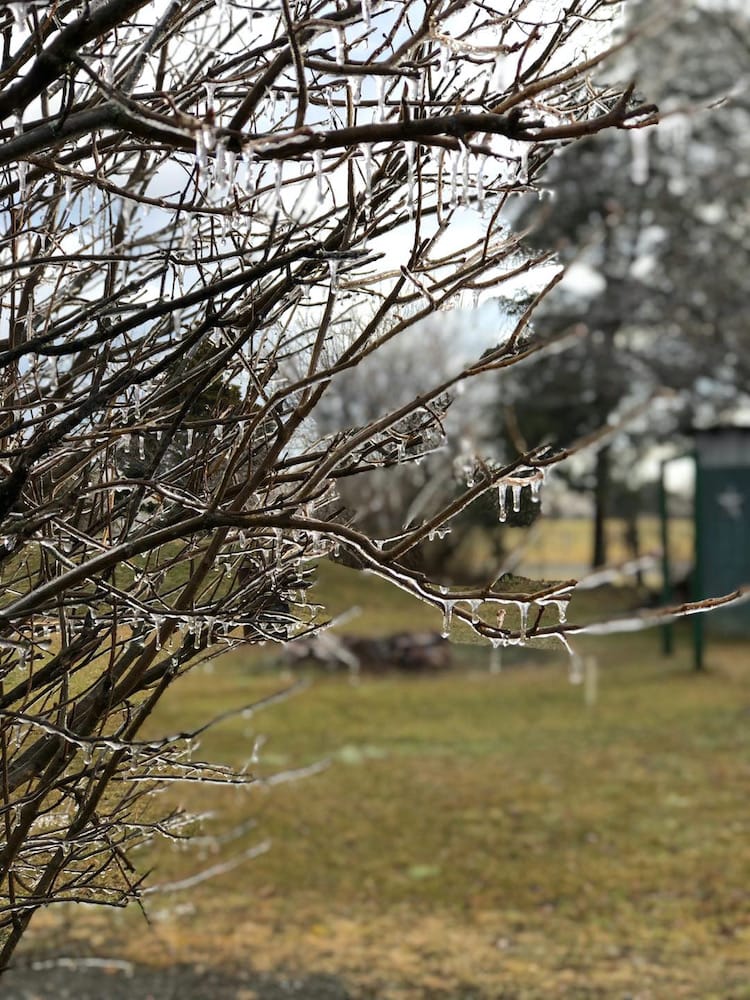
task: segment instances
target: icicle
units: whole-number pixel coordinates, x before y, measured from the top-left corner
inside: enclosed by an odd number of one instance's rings
[[[501,522],[505,521],[507,517],[507,484],[503,483],[499,483],[497,488],[498,490],[498,517]]]
[[[445,76],[447,72],[451,51],[449,45],[440,45],[440,59],[439,72],[441,76]]]
[[[522,485],[514,483],[512,486],[512,508],[515,513],[520,512],[521,506]]]
[[[528,170],[529,146],[526,142],[521,147],[517,177],[518,183],[525,185],[527,184],[529,179]]]
[[[338,127],[336,109],[334,104],[332,92],[329,90],[325,90],[325,96],[326,104],[328,109],[329,115],[330,128],[334,129]]]
[[[567,619],[567,601],[554,601],[557,607],[559,619],[559,624],[564,624]]]
[[[211,117],[215,111],[215,91],[216,85],[215,81],[207,81],[204,83],[204,87],[206,94],[206,114]]]
[[[323,160],[323,154],[322,150],[314,150],[312,154],[315,178],[317,187],[318,202],[322,203],[324,199],[324,195]]]
[[[275,172],[274,195],[275,206],[279,207],[281,203],[281,193],[283,181],[283,161],[277,160],[274,165]]]
[[[208,168],[208,147],[205,140],[205,133],[202,127],[198,132],[195,139],[195,160],[200,172],[205,173]]]
[[[530,490],[531,501],[537,504],[541,503],[541,490],[543,483],[543,477],[531,479]]]
[[[201,128],[201,141],[206,150],[212,150],[216,141],[216,133],[214,125],[210,122],[204,121]]]
[[[66,202],[70,203],[72,195],[72,190],[73,178],[70,174],[66,174],[64,180],[64,187]]]
[[[407,206],[407,210],[410,217],[414,215],[415,201],[415,158],[416,144],[412,142],[405,142],[407,161],[407,190],[406,194]]]
[[[338,65],[342,65],[345,61],[345,54],[346,36],[343,27],[335,27],[335,60]]]
[[[585,667],[583,659],[580,654],[570,649],[569,680],[571,684],[581,684],[584,679],[584,669]]]
[[[330,285],[332,294],[339,288],[338,280],[338,260],[329,258],[328,263],[330,275]]]
[[[371,26],[371,0],[361,0],[362,17],[366,28],[369,29]]]
[[[386,78],[381,75],[375,76],[375,82],[378,106],[377,108],[377,112],[379,120],[383,120],[385,115],[385,94]]]
[[[465,205],[469,203],[470,173],[470,155],[468,147],[464,147],[461,154],[461,167],[462,181],[461,204]]]
[[[18,189],[19,201],[23,201],[25,199],[27,191],[27,183],[28,163],[22,160],[19,160],[16,165],[18,180]]]
[[[155,637],[155,647],[157,651],[161,649],[162,644],[161,637],[161,630],[163,623],[163,618],[160,616],[154,616],[153,622],[156,634]]]
[[[225,169],[226,181],[229,186],[234,185],[236,178],[236,154],[231,150],[226,149],[225,152]]]
[[[450,203],[451,207],[456,207],[458,204],[458,171],[460,154],[454,152],[451,163],[450,192]]]
[[[241,187],[251,196],[255,193],[255,174],[253,162],[254,158],[254,150],[248,145],[243,148],[241,156],[242,166],[242,171],[241,178],[239,182]]]
[[[526,639],[527,635],[528,611],[528,604],[524,602],[519,602],[518,604],[520,620],[519,625],[519,634],[522,639]]]
[[[503,75],[503,63],[506,57],[502,53],[498,53],[495,57],[490,78],[490,90],[494,91],[500,88]]]
[[[19,200],[23,200],[26,195],[26,183],[28,168],[28,163],[23,160],[19,160],[16,167],[18,176],[19,196]],[[23,134],[23,123],[21,114],[14,115],[14,135],[19,136]]]
[[[484,173],[487,158],[486,154],[479,157],[476,174],[476,193],[477,207],[482,215],[485,209]]]
[[[349,95],[352,100],[352,107],[356,109],[362,99],[362,76],[351,76],[347,78],[346,84],[349,89]]]
[[[643,185],[648,181],[650,168],[648,143],[649,139],[649,132],[645,129],[628,129],[631,140],[632,157],[630,171],[631,181],[637,185]]]
[[[372,190],[373,160],[372,153],[372,147],[368,144],[362,144],[360,148],[363,158],[365,189],[365,203],[369,210],[371,204]]]
[[[180,248],[183,250],[187,250],[192,246],[193,240],[193,223],[192,216],[188,213],[183,217],[180,240]]]
[[[453,603],[450,601],[446,601],[444,605],[444,613],[441,634],[443,638],[448,638],[450,634],[451,628],[453,608]]]
[[[15,26],[20,29],[24,29],[26,25],[26,21],[28,13],[29,4],[23,0],[14,0],[16,1],[9,4],[14,20]]]
[[[114,55],[111,53],[106,53],[101,56],[103,67],[103,75],[105,83],[111,86],[114,84]]]
[[[225,147],[223,142],[217,142],[214,160],[214,185],[216,194],[220,194],[227,185],[225,152],[226,153]]]

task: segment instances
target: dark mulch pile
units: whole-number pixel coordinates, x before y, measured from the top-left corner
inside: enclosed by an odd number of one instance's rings
[[[337,977],[321,974],[311,974],[298,978],[248,972],[234,975],[183,965],[157,969],[133,966],[124,962],[97,960],[92,965],[57,960],[36,963],[31,967],[10,969],[0,979],[0,994],[4,1000],[287,1000],[291,998],[310,1000],[353,1000],[352,995]]]

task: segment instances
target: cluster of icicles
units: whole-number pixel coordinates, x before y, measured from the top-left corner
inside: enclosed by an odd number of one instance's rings
[[[544,482],[545,474],[544,468],[537,467],[521,474],[504,478],[497,486],[498,494],[498,517],[501,522],[505,522],[508,515],[508,496],[510,492],[512,512],[517,513],[521,510],[523,488],[529,487],[531,501],[536,504],[541,504],[541,489]]]
[[[216,82],[204,82],[206,118],[195,136],[197,166],[208,182],[207,193],[213,202],[220,202],[234,187],[252,198],[257,192],[262,168],[269,161],[256,155],[260,152],[280,145],[287,151],[296,144],[309,144],[309,130],[298,134],[271,133],[267,138],[259,137],[245,144],[239,156],[227,148],[217,132]],[[447,165],[450,206],[467,205],[473,201],[480,212],[484,213],[486,196],[484,173],[488,156],[472,154],[467,145],[458,150],[440,153],[440,169]],[[288,180],[306,183],[313,180],[319,204],[325,200],[327,189],[324,173],[324,155],[322,150],[313,150],[311,156],[312,173],[306,172],[302,164],[296,163],[297,176]],[[526,184],[528,180],[528,143],[517,143],[517,155],[506,156],[506,168],[500,182]],[[405,197],[408,213],[413,216],[416,202],[417,143],[407,140],[404,144],[407,170]],[[287,118],[291,114],[293,90],[269,91],[267,117],[272,121]],[[373,151],[370,143],[361,143],[358,148],[364,182],[365,203],[368,210],[371,202],[374,167]],[[372,78],[376,95],[372,118],[373,123],[386,121],[388,117],[386,98],[387,77],[377,74]],[[284,160],[279,158],[271,161],[273,198],[278,202],[284,182]],[[423,101],[424,78],[407,80],[408,94],[406,100],[418,108]],[[350,89],[353,107],[360,107],[364,76],[358,75],[342,85]],[[340,127],[331,106],[331,130]],[[326,95],[330,105],[331,95],[327,89]]]
[[[536,607],[541,610],[549,606],[554,606],[557,611],[559,624],[565,624],[568,604],[571,595],[570,584],[566,584],[534,600],[514,599],[510,597],[485,596],[476,598],[456,597],[445,597],[442,604],[443,609],[442,638],[448,638],[451,632],[454,611],[458,606],[469,611],[469,622],[476,632],[489,640],[493,647],[516,645],[523,645],[529,637],[528,624],[530,608]],[[487,628],[497,631],[503,630],[508,606],[514,606],[518,609],[519,619],[517,633],[509,629],[498,635],[487,635]],[[483,606],[492,606],[496,608],[495,621],[492,625],[479,613]]]

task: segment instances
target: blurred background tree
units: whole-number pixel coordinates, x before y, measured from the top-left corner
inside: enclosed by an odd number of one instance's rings
[[[750,51],[750,15],[740,4],[694,2],[672,11],[672,4],[627,4],[629,25],[647,29],[623,55],[621,71],[639,68],[639,82],[659,99],[662,118],[658,131],[621,133],[604,143],[595,137],[573,145],[551,163],[547,176],[550,199],[526,198],[517,221],[532,230],[531,243],[556,247],[569,273],[536,316],[537,330],[547,336],[583,319],[589,334],[576,346],[501,382],[497,421],[510,455],[530,441],[548,440],[557,447],[612,420],[624,408],[662,387],[675,392],[670,405],[653,412],[592,454],[584,470],[562,472],[572,489],[584,491],[593,498],[592,564],[598,567],[607,561],[605,522],[613,513],[632,517],[639,507],[639,466],[658,444],[669,441],[677,448],[687,447],[690,428],[737,417],[748,400],[750,381],[750,337],[746,319],[747,275],[750,268],[750,106],[746,91],[747,62]]]

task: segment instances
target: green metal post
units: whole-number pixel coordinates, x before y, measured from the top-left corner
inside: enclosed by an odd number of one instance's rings
[[[702,525],[703,492],[702,469],[697,451],[694,456],[695,466],[694,511],[694,565],[692,587],[692,595],[694,600],[701,600],[704,596],[703,574],[704,544]],[[703,615],[699,613],[693,616],[693,638],[694,670],[701,671],[704,667],[704,636]]]
[[[662,585],[662,601],[665,606],[670,605],[672,597],[671,568],[669,541],[667,493],[665,478],[666,462],[661,462],[660,469],[658,499],[660,526]],[[661,631],[662,641],[662,651],[664,655],[672,655],[674,651],[674,628],[672,622],[663,624]]]

